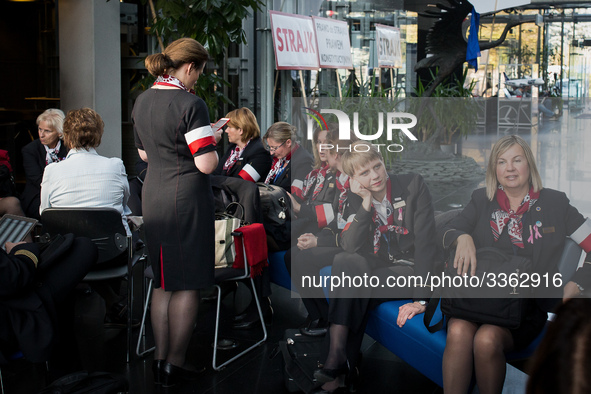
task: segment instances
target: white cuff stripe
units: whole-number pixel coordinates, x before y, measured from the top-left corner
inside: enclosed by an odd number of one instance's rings
[[[187,142],[187,146],[194,142],[202,138],[209,137],[213,137],[214,135],[210,125],[205,125],[207,126],[200,127],[192,130],[185,134],[185,138]]]

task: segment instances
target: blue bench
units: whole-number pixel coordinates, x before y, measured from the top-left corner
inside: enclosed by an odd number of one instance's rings
[[[408,320],[402,328],[398,327],[396,323],[399,307],[411,300],[402,300],[383,303],[371,312],[366,330],[366,333],[378,342],[440,386],[443,387],[442,368],[442,359],[446,341],[446,333],[444,329],[431,334],[423,324],[423,314]],[[545,331],[524,350],[507,354],[507,360],[511,361],[525,359],[532,355],[542,338]],[[441,313],[439,306],[433,319],[441,320]]]
[[[399,307],[411,300],[398,300],[383,303],[371,312],[366,330],[367,334],[437,384],[443,387],[442,372],[442,359],[446,341],[446,331],[443,329],[432,334],[425,328],[422,315],[417,316],[410,320],[401,328],[396,325]],[[581,250],[577,244],[568,237],[559,265],[559,269],[564,278],[571,278],[576,268],[581,255]],[[292,288],[291,279],[284,263],[284,252],[270,253],[269,257],[271,276],[271,280],[275,283],[288,289]],[[525,359],[531,356],[539,344],[545,333],[546,329],[524,350],[507,354],[507,361],[513,361]],[[432,322],[440,321],[442,315],[439,306]],[[320,275],[330,275],[331,267],[325,267],[320,271]]]
[[[289,290],[293,289],[292,288],[291,277],[285,265],[284,258],[286,251],[275,252],[269,253],[268,259],[269,263],[269,269],[271,278],[271,282],[276,284]]]

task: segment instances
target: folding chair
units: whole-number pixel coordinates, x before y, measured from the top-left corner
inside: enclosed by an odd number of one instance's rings
[[[246,252],[244,244],[242,242],[242,250],[245,261],[244,264],[244,269],[230,268],[217,268],[215,271],[215,286],[217,290],[217,305],[216,318],[212,365],[214,370],[219,371],[227,365],[259,346],[267,340],[267,331],[262,311],[254,282],[250,275],[250,267],[246,258]],[[236,281],[239,280],[250,280],[253,296],[256,303],[260,321],[263,331],[263,338],[258,341],[254,344],[238,354],[218,366],[217,363],[218,337],[219,332],[221,304],[221,289],[220,284],[225,281]],[[234,232],[231,234],[236,237],[242,236],[242,233]]]
[[[45,231],[51,235],[71,233],[77,236],[89,237],[98,249],[98,259],[96,268],[87,274],[83,281],[100,281],[109,279],[122,278],[128,275],[127,298],[128,311],[127,324],[127,342],[126,361],[129,362],[131,349],[134,283],[132,274],[133,266],[142,258],[142,254],[134,254],[131,240],[131,236],[127,236],[120,212],[113,208],[49,208],[42,211],[41,220]],[[115,266],[108,264],[104,269],[100,265],[120,257],[123,263]]]
[[[136,349],[136,356],[141,357],[155,350],[155,346],[150,348],[146,348],[145,339],[146,335],[146,331],[145,327],[150,300],[151,299],[154,276],[151,264],[144,271],[144,275],[145,279],[148,279],[148,286],[145,299],[141,323],[140,327],[140,331],[138,335],[138,339]],[[141,348],[143,343],[143,349]]]

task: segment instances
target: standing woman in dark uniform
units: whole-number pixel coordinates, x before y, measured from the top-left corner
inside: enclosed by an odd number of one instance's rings
[[[217,166],[216,140],[212,131],[205,101],[194,95],[191,89],[203,71],[209,54],[200,43],[190,38],[182,38],[171,43],[163,53],[147,56],[145,63],[148,71],[158,78],[152,87],[137,98],[132,114],[136,144],[141,158],[149,163],[143,190],[142,207],[149,255],[155,276],[151,315],[156,347],[153,366],[155,383],[170,386],[181,380],[191,380],[205,368],[189,369],[185,364],[186,351],[195,324],[199,301],[199,290],[214,285],[214,203],[209,176]]]

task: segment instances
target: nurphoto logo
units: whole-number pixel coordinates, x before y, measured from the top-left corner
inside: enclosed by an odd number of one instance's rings
[[[381,138],[384,134],[384,117],[386,125],[385,128],[386,140],[390,142],[395,140],[399,142],[399,138],[393,139],[393,132],[400,132],[411,141],[418,141],[417,137],[409,130],[417,124],[417,119],[415,115],[403,112],[386,112],[385,117],[383,112],[377,113],[377,131],[368,130],[374,134],[361,133],[360,128],[359,112],[353,112],[353,120],[352,124],[348,114],[340,110],[334,109],[321,109],[318,111],[308,107],[304,107],[307,115],[307,138],[312,141],[315,125],[322,130],[328,130],[327,123],[323,114],[330,114],[336,116],[338,124],[338,140],[351,140],[351,131],[357,139],[367,141],[375,141]],[[401,152],[404,148],[400,143],[372,143],[380,150],[382,146],[389,152]],[[330,144],[322,144],[319,149],[332,149],[334,146]],[[363,146],[358,146],[354,149],[363,149]],[[351,147],[341,148],[337,147],[337,149],[351,149]]]

